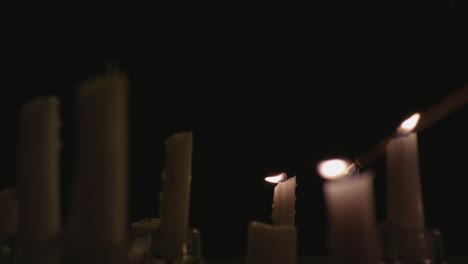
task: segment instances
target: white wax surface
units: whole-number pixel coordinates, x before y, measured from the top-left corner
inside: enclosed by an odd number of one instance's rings
[[[387,192],[388,224],[406,229],[421,230],[425,228],[419,166],[417,135],[415,132],[407,134],[391,140],[388,144],[386,150]]]
[[[296,176],[290,178],[283,182],[280,182],[275,186],[274,193],[272,209],[272,221],[274,225],[295,225],[295,207],[296,197],[295,192],[297,184],[296,181]]]
[[[332,255],[336,256],[339,260],[347,260],[347,263],[373,264],[379,263],[380,259],[379,247],[377,241],[377,236],[374,203],[373,180],[373,175],[369,173],[363,173],[358,176],[339,180],[326,182],[324,186],[324,192],[328,213],[329,233],[328,242]],[[357,262],[348,262],[352,260]]]
[[[20,116],[19,124],[18,167],[18,181],[17,196],[20,209],[19,226],[19,239],[26,244],[34,244],[38,245],[48,243],[59,235],[61,228],[59,174],[59,157],[60,147],[59,132],[60,128],[59,105],[59,99],[53,96],[35,98],[23,107]]]
[[[75,176],[71,214],[71,234],[73,241],[84,247],[97,244],[103,246],[128,244],[128,122],[128,81],[126,75],[119,73],[114,73],[98,77],[87,81],[80,86],[78,92],[79,97],[78,104],[79,123],[78,130],[79,150],[77,172]]]
[[[246,255],[247,264],[258,264],[262,263],[275,264],[296,264],[297,250],[296,246],[297,242],[297,232],[295,226],[289,225],[280,225],[276,226],[254,221],[248,225],[247,257]]]
[[[166,142],[166,157],[161,197],[161,208],[160,212],[161,226],[161,241],[165,241],[161,245],[160,251],[163,258],[170,260],[176,260],[181,259],[184,239],[188,227],[190,199],[190,192],[192,172],[192,132],[182,132],[172,135]]]

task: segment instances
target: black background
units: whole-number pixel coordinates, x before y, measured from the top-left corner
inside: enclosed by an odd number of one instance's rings
[[[61,98],[63,126],[62,177],[63,215],[67,221],[71,173],[75,156],[74,92],[79,83],[104,72],[107,62],[115,62],[129,77],[131,83],[130,106],[130,223],[146,217],[158,215],[158,196],[161,184],[159,175],[164,163],[164,140],[173,133],[191,130],[194,136],[190,225],[201,229],[204,254],[208,257],[245,256],[247,222],[254,220],[269,222],[274,186],[263,182],[264,177],[280,171],[297,176],[296,205],[299,255],[327,255],[325,243],[326,219],[321,180],[314,169],[318,161],[336,155],[353,158],[392,132],[403,118],[415,111],[423,111],[467,82],[468,59],[465,16],[467,9],[462,1],[379,1],[367,2],[367,8],[353,14],[347,6],[328,6],[324,9],[295,7],[288,10],[276,5],[275,11],[261,7],[219,7],[218,12],[194,12],[189,16],[178,14],[160,17],[160,9],[155,22],[135,21],[122,12],[102,24],[88,24],[86,16],[72,26],[52,31],[46,24],[24,34],[17,30],[4,42],[10,46],[4,49],[6,71],[1,109],[3,123],[1,161],[5,172],[0,179],[1,187],[15,186],[15,152],[18,112],[21,106],[36,96],[54,94]],[[468,252],[465,241],[468,234],[466,210],[466,157],[467,113],[464,107],[419,134],[421,173],[427,226],[439,228],[444,235],[447,255],[463,255]],[[384,162],[382,157],[368,167],[375,170],[377,221],[385,219],[385,177]]]

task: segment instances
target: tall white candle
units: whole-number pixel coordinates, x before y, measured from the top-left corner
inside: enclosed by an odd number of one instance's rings
[[[59,132],[60,128],[59,105],[59,99],[53,96],[35,98],[22,108],[19,122],[20,126],[19,132],[18,161],[18,187],[17,192],[20,209],[19,230],[19,239],[25,247],[29,245],[42,246],[58,238],[61,229],[60,196],[59,171],[59,155],[60,149]]]
[[[13,238],[16,234],[18,226],[18,204],[16,196],[16,190],[8,188],[0,191],[0,246],[4,245],[9,240]]]
[[[261,263],[276,264],[295,264],[297,256],[297,247],[296,249],[297,234],[296,227],[292,225],[277,225],[277,226],[254,221],[249,224],[248,228],[247,247],[247,264],[257,264]]]
[[[417,134],[411,131],[416,127],[419,118],[419,114],[415,114],[403,122],[397,130],[397,137],[389,141],[386,147],[387,195],[387,223],[388,231],[391,236],[390,240],[393,247],[398,247],[398,253],[403,260],[408,261],[421,261],[425,255],[425,243],[420,234],[425,231],[425,227],[423,203],[420,178]]]
[[[340,174],[336,174],[336,171],[325,176],[321,173],[322,176],[329,179],[336,179],[324,183],[324,193],[328,214],[329,234],[328,238],[329,248],[332,254],[336,259],[337,263],[350,263],[371,264],[380,263],[380,251],[377,236],[374,203],[373,180],[373,174],[368,172],[361,173],[357,176],[351,177],[350,176],[337,179]],[[342,170],[343,174],[347,166],[340,166],[337,160],[331,160],[336,163],[330,168]],[[318,166],[323,166],[327,164],[322,163]]]
[[[90,247],[120,247],[127,244],[128,236],[128,102],[128,79],[123,73],[114,72],[86,81],[79,87],[78,94],[79,134],[77,175],[75,176],[71,214],[71,239],[78,251]]]
[[[162,258],[170,261],[181,260],[183,252],[183,246],[185,235],[188,229],[190,198],[190,194],[192,171],[192,132],[182,132],[173,135],[166,140],[166,152],[165,169],[162,174],[163,180],[162,192],[160,196],[161,202],[160,218],[161,220],[160,226],[161,230],[160,235],[161,243],[160,254]]]
[[[274,225],[295,225],[295,205],[296,199],[295,190],[297,185],[296,180],[296,176],[290,178],[285,181],[281,181],[275,186],[274,193],[272,208],[272,221]]]
[[[421,187],[419,165],[417,134],[411,131],[413,127],[418,123],[412,123],[414,126],[403,129],[401,126],[398,130],[398,136],[390,141],[386,148],[387,191],[388,223],[393,226],[406,229],[417,230],[424,230],[425,227]],[[412,120],[416,122],[419,116],[414,116]]]

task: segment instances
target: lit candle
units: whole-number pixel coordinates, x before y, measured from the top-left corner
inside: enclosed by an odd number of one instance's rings
[[[0,247],[6,243],[16,235],[18,224],[18,205],[16,197],[16,189],[5,189],[0,192]]]
[[[330,251],[338,263],[349,263],[372,264],[380,263],[380,252],[377,235],[375,218],[373,190],[373,173],[365,172],[353,177],[350,175],[345,174],[349,164],[347,161],[339,159],[333,159],[320,162],[317,167],[320,175],[330,181],[324,182],[324,193],[328,213],[329,233],[328,240]]]
[[[182,132],[173,135],[166,140],[166,152],[165,168],[162,174],[163,178],[163,182],[162,191],[160,195],[161,204],[160,213],[160,237],[161,241],[159,253],[163,259],[170,261],[180,260],[183,255],[183,247],[185,235],[188,229],[190,198],[190,192],[192,173],[192,132]]]
[[[42,247],[50,249],[45,245],[49,245],[58,238],[61,227],[59,172],[59,161],[60,145],[59,134],[60,130],[59,99],[53,95],[34,99],[23,107],[20,116],[19,125],[18,166],[18,187],[17,192],[20,211],[18,237],[21,247],[21,259],[36,259],[34,248]]]
[[[71,247],[81,251],[77,254],[84,255],[98,248],[122,248],[128,244],[128,125],[128,80],[125,74],[118,72],[111,72],[105,75],[86,81],[79,87],[78,108],[79,119],[78,170],[75,178],[71,214],[70,233],[73,244]]]
[[[275,187],[272,208],[272,214],[271,214],[273,225],[295,225],[295,204],[296,198],[295,193],[296,185],[296,176],[292,177],[286,180],[286,173],[282,173],[276,176],[272,176],[265,178],[266,181],[278,184]]]
[[[424,222],[424,218],[420,179],[417,134],[411,130],[417,125],[419,114],[415,114],[410,118],[402,123],[397,131],[398,135],[388,143],[386,151],[387,187],[387,195],[388,217],[389,224],[397,226],[402,228],[416,230],[423,230],[425,226]]]
[[[424,232],[425,226],[422,196],[420,178],[417,136],[413,130],[419,121],[420,115],[416,113],[402,123],[397,130],[397,135],[394,139],[390,140],[386,147],[387,195],[387,222],[390,228],[406,232]],[[404,246],[402,240],[399,247],[405,252],[399,252],[409,258],[420,259],[423,253],[423,245],[414,241]]]
[[[249,223],[248,230],[247,251],[246,264],[253,264],[266,263],[271,264],[295,264],[297,255],[296,244],[297,236],[296,227],[292,225],[273,225],[254,221]]]

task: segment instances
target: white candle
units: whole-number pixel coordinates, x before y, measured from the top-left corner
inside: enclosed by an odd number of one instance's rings
[[[297,185],[296,180],[296,176],[290,178],[285,181],[281,181],[275,186],[274,193],[272,208],[272,214],[271,214],[273,225],[295,225],[295,205],[296,199],[295,190]]]
[[[128,241],[128,145],[128,80],[125,74],[114,72],[84,82],[79,88],[78,109],[79,119],[78,170],[74,183],[74,196],[71,212],[71,238],[77,250],[85,250],[90,247],[120,247],[126,245]]]
[[[15,236],[17,231],[18,225],[18,205],[16,195],[16,189],[5,189],[0,192],[0,247],[6,243]]]
[[[171,261],[180,260],[183,254],[183,245],[185,236],[188,229],[191,179],[192,175],[192,132],[182,132],[173,135],[166,140],[166,152],[165,169],[163,173],[163,183],[161,196],[161,208],[160,212],[161,226],[161,241],[160,254],[163,259]]]
[[[417,230],[423,231],[425,227],[420,178],[417,136],[416,132],[410,132],[416,124],[415,122],[413,127],[407,127],[405,131],[400,125],[398,136],[390,141],[386,148],[387,191],[388,221],[390,225],[406,229]]]
[[[329,233],[328,240],[330,251],[339,263],[348,263],[375,264],[380,262],[380,252],[376,228],[373,185],[373,174],[368,172],[362,173],[354,177],[343,177],[347,166],[340,165],[338,160],[333,160],[327,166],[327,161],[319,165],[319,171],[324,178],[331,179],[335,179],[324,183],[324,192],[328,215]],[[323,174],[323,169],[327,167],[332,170],[327,173]],[[338,168],[341,168],[342,173],[338,173]]]
[[[23,107],[20,117],[18,156],[18,186],[17,193],[20,210],[19,229],[19,239],[24,246],[42,246],[50,243],[57,238],[61,230],[60,196],[59,173],[59,155],[60,149],[59,132],[60,128],[59,105],[59,99],[53,96],[35,98]]]
[[[295,226],[291,225],[278,225],[276,226],[254,221],[249,224],[248,228],[247,249],[247,264],[257,264],[261,263],[276,264],[296,264],[297,249],[296,247],[297,233]]]
[[[418,232],[424,232],[425,226],[422,195],[420,178],[417,134],[411,131],[416,127],[420,114],[416,114],[403,122],[397,130],[397,137],[389,141],[386,147],[387,194],[387,221],[392,243],[399,248],[398,254],[406,260],[419,261],[423,259],[425,254],[424,240],[419,237]]]

